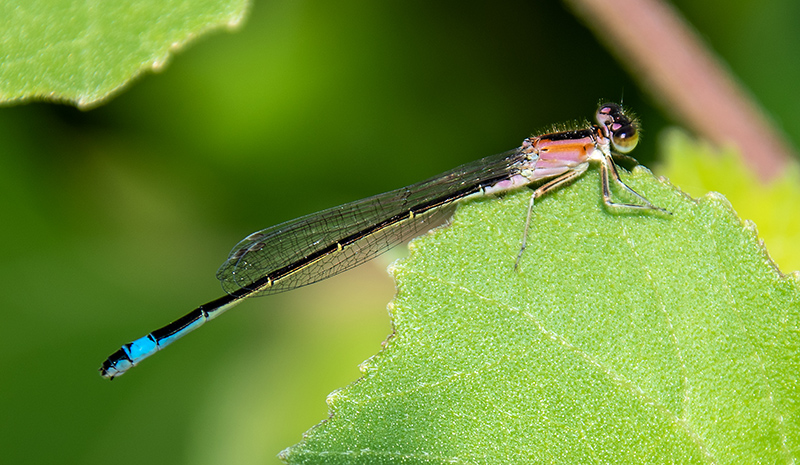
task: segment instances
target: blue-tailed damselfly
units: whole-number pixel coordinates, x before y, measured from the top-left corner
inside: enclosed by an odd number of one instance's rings
[[[543,181],[548,181],[532,191],[519,253],[513,267],[517,266],[524,250],[535,199],[556,188],[572,181],[584,173],[592,162],[600,163],[602,194],[606,207],[665,211],[655,206],[624,183],[620,178],[612,157],[612,148],[618,155],[630,152],[638,142],[639,129],[637,120],[627,115],[619,104],[607,103],[599,106],[595,124],[572,130],[553,132],[525,139],[520,147],[504,153],[480,159],[416,184],[318,212],[253,233],[237,244],[217,273],[227,295],[199,307],[175,321],[139,339],[124,345],[104,362],[100,370],[102,376],[110,379],[119,376],[151,355],[247,298],[286,291],[317,282],[352,268],[427,230],[452,214],[458,202],[472,197],[502,193]],[[618,203],[611,200],[609,177],[640,200],[642,204]]]

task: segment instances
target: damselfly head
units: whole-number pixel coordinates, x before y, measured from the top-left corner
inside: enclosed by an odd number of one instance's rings
[[[598,109],[596,115],[596,119],[605,136],[609,138],[613,149],[618,152],[624,154],[629,152],[635,148],[638,142],[640,130],[637,118],[627,115],[621,105],[614,103],[603,103]]]

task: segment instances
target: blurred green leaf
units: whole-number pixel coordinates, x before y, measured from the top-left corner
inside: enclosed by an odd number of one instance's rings
[[[718,150],[707,143],[695,140],[680,130],[675,129],[666,133],[662,146],[663,165],[656,171],[669,179],[674,184],[691,195],[699,197],[710,191],[720,192],[724,194],[742,218],[752,220],[758,227],[759,235],[764,241],[773,259],[786,271],[800,270],[800,220],[800,167],[796,164],[788,165],[782,177],[767,184],[760,181],[755,173],[748,169],[743,162],[742,156],[732,149]]]
[[[2,26],[0,33],[0,84],[0,103],[34,99],[69,101],[81,107],[91,107],[145,70],[163,68],[172,53],[194,38],[212,29],[238,26],[242,21],[250,3],[246,0],[202,0],[193,2],[149,0],[131,0],[96,3],[76,2],[61,0],[25,0],[0,3]]]
[[[800,456],[800,388],[796,374],[800,371],[800,278],[781,275],[767,256],[750,225],[741,223],[724,197],[714,194],[695,201],[642,168],[625,177],[633,188],[674,214],[610,213],[602,206],[598,174],[594,169],[570,187],[543,198],[536,207],[527,250],[517,272],[514,268],[529,192],[473,202],[458,210],[452,225],[414,241],[411,257],[395,268],[399,292],[391,308],[396,331],[385,349],[362,366],[362,380],[328,397],[332,417],[310,431],[301,443],[283,452],[288,463],[794,463]]]

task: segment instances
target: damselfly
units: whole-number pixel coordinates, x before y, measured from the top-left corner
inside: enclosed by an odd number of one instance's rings
[[[216,274],[228,295],[201,306],[175,321],[139,339],[124,345],[103,363],[99,373],[110,380],[121,375],[144,359],[249,297],[283,292],[320,281],[352,268],[425,231],[450,216],[459,202],[472,197],[497,194],[546,181],[532,192],[515,269],[524,250],[535,199],[581,176],[592,162],[600,163],[602,194],[605,205],[610,208],[657,210],[664,212],[625,184],[620,178],[612,157],[612,149],[618,154],[627,154],[637,145],[639,132],[637,120],[625,114],[621,106],[613,103],[601,104],[595,116],[596,124],[573,130],[554,132],[525,139],[520,147],[504,153],[484,158],[413,185],[318,212],[253,233],[237,244]],[[609,176],[642,203],[618,203],[611,200]]]

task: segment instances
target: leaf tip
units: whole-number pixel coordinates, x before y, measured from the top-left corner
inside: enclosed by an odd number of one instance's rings
[[[225,25],[226,29],[230,32],[238,31],[243,25],[250,12],[252,6],[252,2],[247,1],[238,13],[233,15]]]

